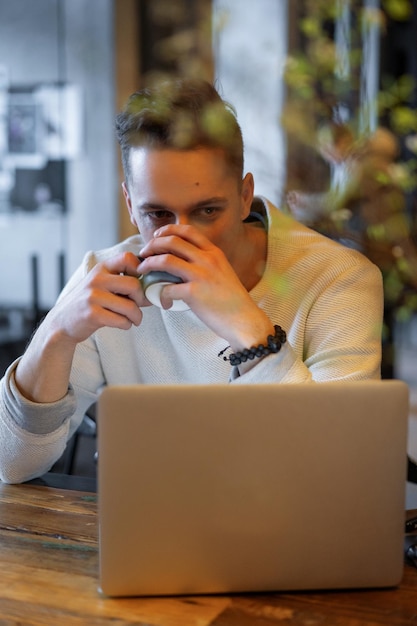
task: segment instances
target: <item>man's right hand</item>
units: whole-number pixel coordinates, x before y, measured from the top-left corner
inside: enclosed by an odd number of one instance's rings
[[[132,253],[124,253],[95,266],[80,283],[62,297],[48,315],[53,328],[63,335],[63,339],[76,344],[86,339],[98,329],[106,326],[127,330],[133,325],[139,326],[142,318],[141,307],[149,305],[143,293],[138,277],[137,268],[139,264],[138,258]]]
[[[35,402],[55,402],[67,393],[73,356],[77,344],[85,340],[99,329],[105,326],[127,330],[133,325],[138,326],[142,319],[141,307],[150,305],[144,295],[138,276],[139,259],[132,253],[123,253],[95,266],[73,289],[64,293],[42,322],[16,369],[15,378],[18,388],[25,397]]]

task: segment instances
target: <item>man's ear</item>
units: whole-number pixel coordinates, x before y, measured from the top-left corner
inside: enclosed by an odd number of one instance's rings
[[[254,196],[254,179],[252,173],[247,173],[242,181],[241,195],[242,203],[242,220],[245,220],[249,215],[251,208]]]
[[[128,211],[129,213],[131,223],[137,228],[137,225],[135,219],[133,215],[132,207],[132,203],[130,197],[126,182],[124,180],[122,183],[122,187],[123,193]]]

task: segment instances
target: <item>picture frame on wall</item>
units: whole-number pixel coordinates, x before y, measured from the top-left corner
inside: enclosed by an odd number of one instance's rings
[[[40,169],[45,166],[47,159],[44,148],[45,136],[41,103],[37,100],[35,92],[9,92],[7,108],[7,153],[5,159],[8,167],[34,169]]]
[[[49,160],[74,159],[82,153],[82,112],[80,88],[74,84],[50,84],[41,84],[13,90],[9,90],[7,106],[7,150],[5,158],[8,167],[16,169],[43,169]]]

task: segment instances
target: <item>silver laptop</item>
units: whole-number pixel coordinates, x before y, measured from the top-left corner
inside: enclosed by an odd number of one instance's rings
[[[98,403],[99,589],[108,596],[166,595],[396,586],[402,579],[407,441],[408,387],[400,381],[290,385],[122,386],[105,388]]]

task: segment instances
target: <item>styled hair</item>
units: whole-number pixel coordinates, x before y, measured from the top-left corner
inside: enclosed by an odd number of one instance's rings
[[[146,147],[158,149],[188,150],[202,147],[222,149],[226,160],[241,181],[243,174],[243,143],[242,134],[233,107],[221,98],[218,92],[209,82],[199,79],[177,79],[172,81],[165,81],[154,87],[141,90],[131,95],[124,108],[116,117],[116,133],[121,149],[122,162],[126,183],[130,181],[130,150],[135,147]]]

